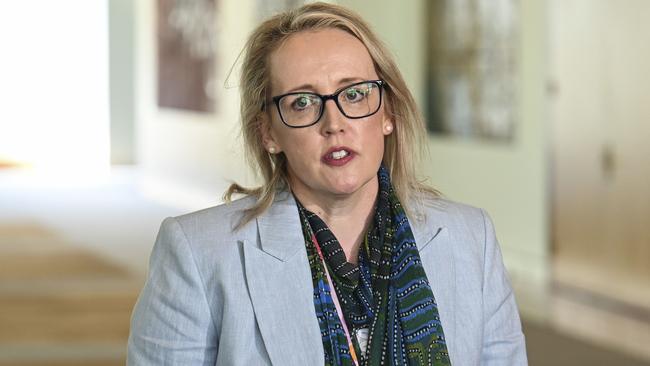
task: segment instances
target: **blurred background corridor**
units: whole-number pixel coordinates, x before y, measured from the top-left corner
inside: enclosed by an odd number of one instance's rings
[[[148,257],[163,218],[219,204],[226,187],[234,181],[251,187],[258,180],[245,164],[238,124],[238,56],[248,34],[265,16],[304,3],[300,0],[43,0],[0,3],[0,166],[0,365],[124,365],[130,313],[146,275]],[[426,119],[430,133],[422,176],[448,198],[484,208],[492,215],[523,319],[530,365],[650,365],[650,143],[650,42],[650,0],[412,0],[338,0],[363,15],[389,46]]]

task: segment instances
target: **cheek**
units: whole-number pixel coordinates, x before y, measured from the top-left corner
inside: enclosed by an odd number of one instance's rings
[[[370,128],[363,132],[364,139],[364,143],[367,144],[371,144],[375,147],[379,142],[381,140],[383,140],[383,134],[381,130],[381,128],[378,123],[376,123]]]
[[[382,121],[379,119],[373,123],[371,128],[364,133],[366,137],[364,142],[367,146],[371,146],[375,147],[375,150],[383,152],[384,146],[385,136]]]
[[[287,158],[289,165],[298,171],[309,165],[309,162],[306,156],[309,156],[309,151],[306,151],[306,149],[300,146],[294,146],[285,150],[285,155]]]
[[[307,134],[301,133],[304,131],[288,131],[288,133],[278,136],[278,142],[290,164],[295,168],[307,166],[310,164],[313,157],[318,155],[317,147],[319,146],[315,138],[310,138]]]
[[[377,159],[381,161],[383,158],[385,148],[384,139],[385,135],[381,134],[379,135],[378,135],[377,139],[374,145],[376,148],[375,152]]]

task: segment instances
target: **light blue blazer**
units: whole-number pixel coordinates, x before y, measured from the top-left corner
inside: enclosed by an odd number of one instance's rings
[[[295,200],[291,194],[284,192],[278,196],[269,210],[237,231],[232,231],[244,209],[255,203],[251,197],[174,218],[164,219],[151,255],[148,277],[132,314],[127,363],[131,365],[252,365],[303,366],[324,364],[323,346],[314,308],[312,280]],[[425,205],[422,218],[410,220],[424,268],[436,298],[451,360],[454,366],[487,365],[527,365],[524,338],[514,297],[503,263],[491,221],[483,210],[437,198]]]

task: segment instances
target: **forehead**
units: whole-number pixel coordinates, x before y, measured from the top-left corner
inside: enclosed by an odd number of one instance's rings
[[[377,76],[372,59],[366,48],[360,40],[345,31],[334,29],[324,29],[326,30],[300,32],[291,36],[269,56],[270,68],[271,90],[272,94],[282,93],[302,86],[309,85],[316,91],[321,93],[332,92],[331,88],[337,87],[351,79],[358,80],[376,79]]]

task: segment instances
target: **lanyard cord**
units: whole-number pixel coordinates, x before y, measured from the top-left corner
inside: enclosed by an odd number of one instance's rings
[[[312,241],[316,248],[323,265],[325,272],[325,274],[330,286],[330,290],[337,314],[339,318],[347,340],[348,341],[349,349],[352,360],[356,366],[360,365],[359,364],[349,331],[347,327],[334,285],[334,284],[329,273],[328,268],[321,250],[320,246],[317,241],[315,235],[312,234]]]

